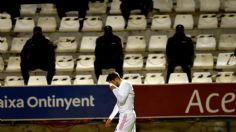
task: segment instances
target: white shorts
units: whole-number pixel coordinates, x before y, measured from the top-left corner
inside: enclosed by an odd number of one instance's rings
[[[136,124],[135,126],[136,120],[136,115],[134,111],[126,111],[128,112],[120,113],[119,117],[119,121],[117,126],[115,132],[136,132]]]

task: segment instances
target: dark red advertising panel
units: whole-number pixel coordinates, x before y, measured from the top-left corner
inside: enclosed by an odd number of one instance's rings
[[[171,117],[169,118],[176,117],[197,117],[195,116],[204,117],[210,117],[208,116],[217,117],[223,116],[226,117],[236,117],[236,83],[231,84],[229,83],[220,84],[214,83],[216,84],[193,84],[157,85],[135,85],[134,87],[136,95],[135,98],[135,108],[138,118],[149,118],[153,117],[166,118]]]

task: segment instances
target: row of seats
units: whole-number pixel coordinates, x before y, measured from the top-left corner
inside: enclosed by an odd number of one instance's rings
[[[123,46],[125,51],[128,52],[143,52],[147,50],[148,51],[152,52],[159,51],[164,52],[166,48],[168,37],[167,35],[151,35],[147,43],[145,36],[140,35],[136,36],[132,35],[133,36],[127,36],[126,40],[125,41],[123,37],[121,37],[124,45]],[[61,53],[73,53],[77,52],[77,50],[82,53],[89,52],[94,52],[96,44],[96,40],[99,36],[82,36],[80,43],[78,41],[75,36],[69,36],[65,37],[61,36],[57,38],[59,39],[53,41],[56,46],[57,46],[56,51],[56,52]],[[196,50],[199,51],[209,51],[207,50],[213,51],[217,49],[220,50],[227,50],[232,51],[235,49],[236,45],[236,34],[221,34],[219,38],[219,42],[217,42],[216,37],[212,34],[199,34],[196,38]],[[0,53],[20,53],[22,49],[29,37],[15,37],[11,40],[9,40],[5,37],[0,37]]]
[[[196,3],[199,1],[195,0],[175,0],[177,1],[171,0],[153,0],[153,8],[161,12],[170,12],[174,11],[179,12],[194,12],[199,8],[199,11],[204,12],[219,12],[221,8],[222,9],[226,12],[235,12],[236,10],[236,1],[234,0],[223,0],[225,1],[217,0],[199,0],[200,5],[198,7]],[[89,10],[87,11],[88,15],[89,13],[94,14],[105,14],[108,9],[110,14],[119,14],[121,13],[120,8],[121,1],[119,0],[114,0],[110,3],[106,2],[108,1],[102,2],[97,1],[95,2],[89,2]],[[47,4],[23,4],[21,5],[21,9],[20,11],[21,15],[36,15],[36,13],[44,15],[57,14],[56,6],[54,4],[50,3],[45,3]]]
[[[68,75],[55,75],[52,80],[51,85],[83,85],[104,84],[109,84],[105,81],[107,76],[106,74],[104,75],[100,75],[98,80],[96,84],[92,76],[93,75],[76,75],[76,76],[72,78]],[[227,83],[236,82],[236,77],[233,72],[227,71],[229,72],[219,72],[215,74],[211,74],[210,72],[194,72],[192,78],[192,83],[210,83],[214,82],[219,83]],[[163,74],[164,73],[146,73],[143,77],[141,74],[137,73],[128,73],[124,74],[123,79],[128,80],[133,84],[165,84],[165,80]],[[171,73],[168,84],[172,84],[189,83],[188,80],[186,73]],[[4,86],[24,86],[23,76],[7,76],[4,81]],[[47,85],[46,76],[39,76],[31,75],[29,79],[28,86],[30,86]]]
[[[151,53],[146,56],[148,57],[145,57],[141,54],[134,54],[128,53],[130,54],[125,54],[123,68],[128,71],[141,70],[143,69],[148,70],[164,70],[166,67],[166,59],[164,54],[160,53],[153,54]],[[231,69],[235,68],[236,64],[236,59],[233,54],[234,53],[219,53],[217,57],[216,64],[214,64],[214,58],[212,54],[210,53],[197,53],[194,61],[193,68],[196,69],[214,69],[212,68],[221,69]],[[70,71],[70,72],[74,71],[74,69],[77,71],[93,71],[94,69],[94,64],[95,56],[93,55],[80,55],[76,58],[70,55],[57,55],[56,58],[56,70],[59,71]],[[8,60],[5,60],[6,64],[6,70],[5,68],[5,64],[2,58],[0,58],[0,71],[13,72],[19,72],[20,70],[20,57],[18,56],[10,56]]]
[[[57,25],[56,18],[55,16],[46,16],[40,17],[36,20],[32,17],[16,17],[16,23],[13,27],[10,15],[4,13],[0,15],[0,32],[9,32],[13,29],[13,32],[32,32],[34,26],[41,26],[44,32],[54,32],[58,29],[59,32],[77,32],[80,26],[79,19],[78,17],[72,16],[63,17],[60,21],[60,25]],[[197,25],[196,23],[198,29],[206,29],[227,28],[236,28],[236,13],[226,13],[222,14],[200,14],[199,17]],[[194,18],[192,14],[176,14],[173,24],[170,15],[166,14],[167,15],[155,15],[152,17],[151,30],[165,30],[175,28],[176,25],[181,24],[187,29],[193,29],[195,24],[194,22]],[[108,25],[112,26],[114,31],[135,30],[147,30],[147,18],[143,15],[132,15],[129,17],[127,29],[125,29],[125,21],[122,15],[108,15],[105,21],[105,25]],[[86,16],[83,27],[82,31],[102,31],[103,24],[103,20],[101,16]]]

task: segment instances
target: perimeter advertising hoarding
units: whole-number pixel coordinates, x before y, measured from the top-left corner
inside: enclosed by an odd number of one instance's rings
[[[116,102],[115,97],[107,85],[85,85],[83,86],[58,86],[36,87],[2,87],[0,90],[0,119],[3,120],[56,120],[79,119],[87,118],[98,119],[103,119],[108,117],[112,110]],[[193,84],[159,85],[134,85],[135,95],[135,110],[138,118],[174,118],[179,117],[183,118],[190,117],[235,117],[236,115],[235,108],[236,110],[236,84],[224,83],[226,84],[218,83],[220,84],[213,83],[215,84]]]

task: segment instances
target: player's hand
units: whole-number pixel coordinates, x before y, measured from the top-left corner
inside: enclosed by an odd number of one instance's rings
[[[110,83],[109,86],[110,84],[110,89],[112,90],[116,88],[117,88],[114,84]]]
[[[106,119],[105,126],[106,127],[110,127],[112,122],[111,118],[110,120],[109,118],[107,121]]]

